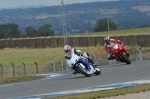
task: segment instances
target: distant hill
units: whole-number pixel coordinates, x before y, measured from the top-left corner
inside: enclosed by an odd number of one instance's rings
[[[118,1],[97,2],[88,3],[70,4],[65,6],[64,8],[66,16],[66,26],[68,33],[79,33],[92,32],[96,24],[96,21],[101,18],[105,18],[107,17],[114,21],[117,25],[119,29],[124,29],[142,27],[146,27],[150,26],[150,1],[148,0],[120,0]],[[55,32],[56,33],[60,34],[62,33],[61,18],[61,14],[60,16],[61,11],[61,7],[59,6],[49,6],[44,7],[35,7],[11,9],[6,9],[0,10],[0,24],[15,23],[19,24],[20,28],[23,33],[25,33],[24,31],[26,26],[31,26],[35,28],[37,28],[42,25],[45,24],[51,24],[52,28]]]

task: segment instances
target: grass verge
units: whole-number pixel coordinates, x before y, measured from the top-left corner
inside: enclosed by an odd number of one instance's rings
[[[42,98],[45,99],[96,99],[109,97],[123,95],[129,94],[142,92],[149,91],[150,91],[150,84],[142,84],[144,85],[139,85],[131,87],[119,88],[117,89],[107,90],[92,92],[84,93],[80,94],[70,95],[58,97],[46,98]]]
[[[118,36],[131,35],[135,35],[135,34],[139,35],[144,34],[142,35],[147,34],[149,34],[150,32],[150,27],[145,27],[147,28],[134,28],[130,29],[118,30],[108,31],[100,32],[86,33],[79,34],[77,35],[76,33],[76,36],[95,36],[93,35],[98,36],[108,36],[106,35],[113,36]]]
[[[30,81],[40,79],[45,78],[45,76],[18,76],[16,77],[4,77],[0,78],[0,85],[7,84],[18,83],[19,82]]]

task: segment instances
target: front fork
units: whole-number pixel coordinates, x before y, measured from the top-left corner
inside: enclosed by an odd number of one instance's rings
[[[129,57],[129,54],[127,49],[125,48],[124,50],[125,54]]]

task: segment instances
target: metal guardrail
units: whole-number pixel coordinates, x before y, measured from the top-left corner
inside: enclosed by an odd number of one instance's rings
[[[56,69],[55,62],[51,59],[50,59],[53,64],[53,70],[55,73]]]
[[[140,62],[143,61],[142,52],[141,50],[136,47],[136,50],[140,52],[139,53]]]

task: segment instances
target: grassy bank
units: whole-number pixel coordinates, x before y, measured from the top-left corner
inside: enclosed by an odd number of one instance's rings
[[[0,80],[0,85],[9,84],[22,82],[26,81],[30,81],[40,79],[45,78],[45,76],[20,76],[22,77],[19,76],[17,77],[1,77]]]
[[[39,49],[6,49],[0,50],[0,61],[1,59],[0,63],[4,66],[11,66],[11,62],[12,63],[16,66],[18,66],[22,65],[22,62],[26,63],[28,65],[33,65],[35,61],[36,62],[42,64],[48,64],[50,63],[50,59],[51,59],[55,62],[58,62],[64,60],[64,56],[65,54],[63,48],[63,47],[61,48],[47,48],[41,49],[43,48]],[[104,51],[103,47],[77,47],[77,49],[79,49],[84,52],[85,51],[89,52],[93,52],[99,56],[101,55],[101,51]],[[99,51],[98,52],[98,53],[95,52]]]
[[[50,59],[51,59],[55,62],[59,62],[64,60],[64,56],[65,54],[63,50],[63,48],[46,48],[42,49],[6,49],[0,50],[0,64],[2,64],[4,66],[11,66],[11,62],[12,63],[16,66],[18,66],[22,65],[22,61],[23,62],[27,65],[29,66],[34,64],[34,62],[36,62],[40,64],[50,64]],[[100,60],[102,57],[106,59],[106,51],[105,51],[103,46],[98,46],[96,47],[76,47],[76,49],[80,49],[82,52],[86,52],[85,51],[90,53],[91,52],[95,54],[98,60]],[[127,49],[128,49],[130,54],[133,55],[137,53],[138,53],[134,46],[132,47],[128,47],[127,45]],[[150,48],[142,48],[143,54],[149,52],[150,52]]]
[[[101,36],[107,35],[112,36],[118,36],[129,35],[133,35],[138,34],[136,35],[140,34],[138,35],[142,34],[142,35],[146,34],[150,34],[150,27],[146,27],[148,28],[136,28],[132,29],[118,30],[111,31],[99,32],[88,33],[82,34],[77,35],[80,36],[90,36],[94,35],[98,36],[96,35]]]
[[[85,93],[73,95],[64,96],[60,97],[45,98],[43,99],[96,99],[109,97],[114,96],[124,95],[128,94],[137,93],[141,92],[150,91],[150,84],[143,84],[145,85],[140,85],[131,87],[121,88],[117,89],[107,90],[92,92]]]

